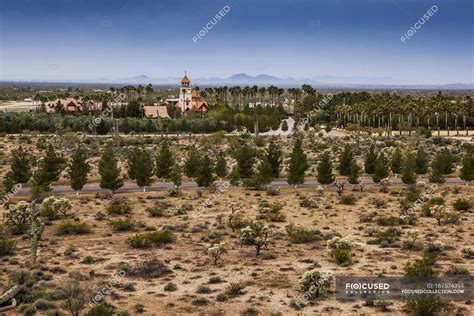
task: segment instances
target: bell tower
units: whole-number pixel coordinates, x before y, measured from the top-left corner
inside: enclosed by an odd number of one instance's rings
[[[185,70],[185,74],[182,80],[181,79],[181,84],[179,97],[179,101],[182,113],[183,112],[184,113],[187,109],[191,109],[192,95],[192,90],[190,86],[190,81],[188,77],[187,78],[187,73]]]

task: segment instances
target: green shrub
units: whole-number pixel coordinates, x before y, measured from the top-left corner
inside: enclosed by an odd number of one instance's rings
[[[277,258],[276,254],[275,254],[271,252],[265,252],[264,254],[263,252],[261,256],[262,260],[272,260]]]
[[[384,216],[377,218],[377,224],[383,226],[394,226],[399,225],[403,223],[403,221],[400,217],[394,216]]]
[[[340,199],[341,203],[345,205],[354,205],[356,203],[357,199],[354,195],[342,195]]]
[[[114,200],[107,208],[107,213],[110,215],[126,215],[131,213],[132,209],[131,205],[126,202],[118,200]]]
[[[87,234],[91,232],[91,228],[85,223],[68,221],[64,221],[56,225],[55,231],[56,235],[76,235]]]
[[[295,227],[291,225],[290,225],[286,228],[290,242],[298,244],[303,243],[307,243],[322,239],[321,232],[318,230],[309,230],[303,227]]]
[[[156,207],[148,207],[144,210],[149,214],[150,217],[160,217],[164,216],[164,212],[162,208]]]
[[[85,316],[111,316],[114,314],[112,308],[104,304],[94,305],[86,314],[85,312]]]
[[[166,284],[164,288],[164,291],[168,291],[169,292],[177,290],[177,288],[176,284],[175,284],[171,282],[170,282]]]
[[[465,199],[457,199],[453,204],[454,209],[457,211],[468,211],[472,206],[470,201]]]
[[[228,226],[234,231],[235,229],[239,229],[244,228],[250,225],[251,224],[251,220],[246,218],[245,217],[243,212],[241,211],[237,212],[233,215],[233,216],[229,218]]]
[[[439,297],[433,296],[426,296],[410,300],[407,300],[406,305],[407,309],[415,315],[426,316],[432,315],[436,315],[440,310],[442,310],[445,304]]]
[[[141,249],[153,247],[158,247],[165,244],[171,243],[173,240],[173,235],[170,230],[164,229],[164,230],[138,234],[128,238],[127,242],[131,247]]]
[[[111,220],[110,223],[109,223],[112,228],[112,230],[118,232],[129,231],[133,229],[135,225],[135,222],[129,218],[123,218],[125,219],[121,219]]]
[[[442,197],[433,197],[422,205],[421,210],[422,215],[427,217],[431,217],[431,212],[430,208],[436,205],[444,205],[445,203],[445,199]]]
[[[15,249],[16,245],[15,241],[5,238],[1,238],[0,236],[0,257],[13,254],[13,253]]]
[[[340,265],[345,264],[347,264],[351,262],[351,251],[348,249],[332,249],[330,254],[332,258],[336,261],[336,263]]]

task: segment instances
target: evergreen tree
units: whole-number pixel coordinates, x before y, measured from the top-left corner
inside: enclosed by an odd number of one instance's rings
[[[433,160],[431,164],[431,168],[429,176],[429,181],[435,183],[444,183],[446,180],[444,176],[445,166],[442,155],[437,154]]]
[[[267,158],[264,158],[260,163],[257,168],[257,172],[254,178],[253,185],[258,189],[271,183],[273,177],[273,173],[272,166],[270,162]]]
[[[326,151],[322,156],[321,162],[319,164],[317,168],[317,179],[319,183],[324,184],[330,184],[334,182],[335,178],[333,174],[332,173],[332,163],[330,159],[330,156],[328,151]]]
[[[172,168],[170,174],[170,179],[174,184],[174,185],[178,187],[181,186],[182,182],[182,175],[181,168],[178,163],[175,163]]]
[[[350,184],[356,184],[360,183],[359,177],[360,169],[361,169],[357,163],[355,159],[353,159],[351,163],[351,166],[349,174],[347,179]]]
[[[304,178],[305,172],[308,168],[307,157],[305,153],[303,152],[301,140],[299,137],[296,137],[294,143],[293,149],[291,154],[289,167],[287,180],[289,184],[294,185],[296,188],[298,184],[304,183]]]
[[[367,155],[366,154],[365,164],[364,162],[365,172],[368,174],[373,174],[375,171],[375,163],[377,159],[377,156],[375,152],[375,146],[373,145],[372,144]]]
[[[415,159],[416,169],[416,173],[419,174],[424,174],[428,173],[428,158],[426,153],[422,148],[418,149]]]
[[[381,180],[389,176],[389,173],[388,162],[386,158],[383,153],[380,153],[375,162],[374,168],[374,172],[372,176],[372,178],[375,183],[379,183],[380,181]]]
[[[450,174],[454,172],[454,158],[449,149],[447,148],[446,148],[440,153],[443,167],[443,174]]]
[[[409,151],[406,151],[404,159],[403,157],[402,165],[401,170],[402,168],[402,173],[401,178],[403,183],[408,184],[415,184],[416,182],[416,163],[414,155]]]
[[[281,127],[281,130],[284,132],[288,131],[289,128],[286,120],[284,120]]]
[[[402,161],[403,159],[402,154],[399,148],[397,147],[392,157],[391,162],[391,169],[393,173],[400,174],[402,171]]]
[[[14,183],[13,185],[17,183],[26,183],[31,178],[32,174],[32,158],[30,154],[25,151],[21,145],[16,149],[12,150],[11,155],[12,155],[11,160],[11,177]]]
[[[98,135],[105,135],[109,132],[111,127],[104,118],[101,118],[99,122],[96,126],[96,131]]]
[[[153,160],[149,152],[145,148],[141,147],[134,147],[128,158],[128,173],[130,178],[136,181],[136,184],[144,189],[142,190],[145,191],[145,188],[153,183],[152,179],[153,175]]]
[[[215,169],[215,172],[218,177],[222,179],[223,178],[227,175],[227,171],[226,162],[225,156],[223,152],[220,152],[218,157]]]
[[[462,162],[462,166],[460,170],[460,178],[465,181],[473,181],[474,179],[474,154],[472,153],[467,153],[463,158]]]
[[[272,138],[269,145],[267,155],[267,159],[270,163],[271,165],[273,178],[278,178],[280,174],[280,168],[283,158],[283,154],[281,149],[274,138]]]
[[[338,171],[340,175],[344,175],[345,176],[349,175],[352,163],[354,157],[351,145],[346,145],[343,152],[340,157],[339,160]]]
[[[69,162],[68,174],[70,179],[70,185],[72,189],[76,190],[77,194],[79,190],[81,190],[87,182],[87,175],[90,171],[91,167],[86,160],[87,158],[85,153],[82,148],[78,146]]]
[[[203,158],[200,160],[200,164],[197,173],[196,181],[199,187],[207,187],[211,185],[214,181],[215,179],[213,175],[213,165],[212,161],[206,153]]]
[[[101,176],[100,183],[100,187],[104,189],[108,189],[114,192],[118,189],[123,186],[123,180],[120,176],[121,171],[118,165],[118,161],[114,155],[114,151],[112,147],[107,147],[104,151],[99,161],[98,167],[100,176]]]
[[[168,142],[166,140],[162,142],[161,146],[160,151],[156,159],[156,174],[158,178],[167,179],[169,179],[171,171],[171,167],[173,166],[174,162],[171,150],[170,150]]]
[[[238,171],[241,179],[251,178],[254,173],[254,169],[253,171],[255,159],[257,154],[256,149],[248,145],[241,145],[235,152],[235,158],[237,162]]]
[[[16,184],[13,177],[13,173],[12,171],[8,171],[5,176],[3,183],[5,192],[11,192]]]
[[[188,154],[187,158],[185,162],[184,171],[186,176],[190,178],[192,178],[196,177],[198,168],[199,168],[199,162],[200,158],[199,154],[196,149],[197,148],[193,148]]]
[[[64,162],[65,160],[63,158],[56,154],[56,151],[50,143],[47,149],[45,157],[41,161],[39,167],[42,171],[44,175],[45,181],[51,183],[58,180],[61,173],[63,169]]]

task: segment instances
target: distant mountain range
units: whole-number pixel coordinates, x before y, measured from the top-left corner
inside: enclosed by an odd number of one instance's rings
[[[308,84],[320,89],[378,89],[395,90],[399,89],[420,90],[474,90],[474,83],[427,84],[418,84],[402,83],[398,80],[388,77],[341,77],[328,75],[305,79],[285,78],[280,78],[266,74],[261,74],[254,76],[249,75],[245,73],[239,73],[226,78],[194,78],[190,74],[191,86],[197,86],[201,87],[212,86],[251,86],[255,85],[260,86],[268,86],[273,85],[286,88],[293,87],[300,87],[304,84]],[[40,83],[45,85],[73,83],[83,85],[123,85],[127,84],[134,85],[140,84],[145,85],[149,84],[174,87],[178,86],[182,77],[176,77],[154,78],[143,74],[136,76],[116,79],[106,78],[101,78],[94,80],[83,81],[77,80],[68,80],[48,81],[4,80],[0,82],[5,83]]]
[[[236,85],[244,86],[247,85],[268,86],[273,85],[281,87],[299,87],[304,84],[307,84],[323,88],[356,88],[361,89],[365,88],[408,89],[451,89],[468,90],[474,88],[474,83],[427,84],[404,84],[390,77],[350,77],[322,76],[311,79],[280,78],[266,74],[261,74],[254,76],[249,75],[245,73],[239,73],[225,78],[194,78],[190,76],[191,86],[221,86],[225,85],[229,86]],[[173,86],[178,85],[182,77],[153,78],[146,75],[137,76],[110,81],[104,78],[103,82],[130,84],[140,84],[169,85]]]

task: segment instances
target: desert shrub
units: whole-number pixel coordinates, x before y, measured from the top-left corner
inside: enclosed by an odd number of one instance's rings
[[[404,240],[402,247],[403,249],[412,250],[418,250],[422,248],[422,245],[417,244],[416,241],[417,240],[419,236],[419,232],[417,230],[411,229],[412,230],[408,230],[407,233],[408,239],[406,240]]]
[[[299,282],[300,287],[301,291],[305,292],[309,298],[314,298],[327,291],[330,287],[333,281],[333,277],[331,272],[320,272],[315,269],[305,272]]]
[[[146,278],[156,278],[168,274],[172,272],[172,270],[159,260],[155,259],[147,260],[139,263],[132,267],[128,266],[122,267],[126,274],[132,276]]]
[[[283,205],[279,203],[270,204],[266,203],[261,203],[259,212],[262,214],[262,217],[272,222],[283,222],[287,219],[285,215],[280,213],[280,211],[283,207]]]
[[[457,211],[468,211],[472,206],[470,201],[465,199],[457,199],[453,204],[454,209]]]
[[[58,288],[58,294],[60,298],[64,300],[63,307],[69,311],[73,316],[78,316],[82,310],[92,297],[93,292],[90,287],[81,285],[79,281],[71,279],[68,280]]]
[[[288,225],[286,228],[290,242],[298,244],[303,243],[307,243],[322,239],[321,232],[318,230],[310,230],[303,227]]]
[[[340,202],[344,205],[354,205],[356,203],[357,199],[354,195],[343,195],[342,197],[341,195]]]
[[[367,223],[372,222],[373,218],[377,215],[377,212],[372,212],[368,213],[364,213],[360,215],[359,220],[362,223]]]
[[[237,212],[232,214],[229,218],[228,225],[233,231],[236,229],[241,229],[250,225],[251,221],[250,219],[245,218],[244,212],[243,211],[239,211]]]
[[[332,249],[330,254],[332,258],[336,261],[336,263],[340,265],[344,265],[350,263],[352,255],[351,256],[351,251],[346,249]]]
[[[318,202],[312,198],[305,196],[301,195],[299,198],[299,202],[300,206],[306,208],[313,209],[318,207]]]
[[[152,247],[156,247],[173,242],[173,235],[171,231],[167,229],[162,229],[164,230],[145,233],[137,234],[133,236],[128,238],[126,242],[128,244],[133,248],[143,249]]]
[[[280,192],[278,188],[271,185],[268,185],[266,189],[266,192],[268,196],[276,196],[280,194]]]
[[[337,264],[349,264],[351,260],[351,253],[352,243],[349,237],[344,237],[342,238],[338,236],[334,236],[334,237],[327,241],[328,248],[330,249],[330,256],[335,260]]]
[[[372,198],[370,201],[377,209],[381,209],[386,208],[387,204],[386,200],[379,198]]]
[[[352,242],[348,236],[344,237],[334,236],[329,241],[328,239],[327,244],[330,249],[339,249],[350,250],[352,247]]]
[[[212,284],[218,283],[222,282],[222,280],[220,276],[211,276],[209,279],[209,283]]]
[[[467,275],[470,275],[469,269],[468,269],[464,267],[455,266],[451,266],[445,274],[449,276]]]
[[[470,259],[474,259],[474,248],[470,247],[465,247],[467,248],[463,248],[461,252],[463,253],[465,258]]]
[[[160,217],[164,216],[164,210],[161,208],[154,206],[156,207],[148,207],[144,210],[149,214],[150,217]]]
[[[102,303],[94,306],[86,313],[85,314],[84,316],[110,316],[114,315],[113,308],[107,305]]]
[[[240,282],[231,282],[226,288],[224,294],[228,297],[233,297],[244,294],[243,290],[245,287],[246,286],[242,283]]]
[[[177,290],[177,285],[172,282],[170,282],[166,284],[164,288],[164,291],[168,291],[169,292]]]
[[[456,211],[450,211],[452,212],[447,212],[444,222],[446,224],[459,224],[460,222],[461,217],[461,213]]]
[[[445,204],[445,199],[442,197],[434,197],[430,199],[421,206],[421,211],[422,215],[428,217],[432,216],[430,208],[434,206],[440,206]]]
[[[14,250],[15,250],[16,244],[14,240],[11,240],[7,238],[0,237],[0,257],[9,255],[13,254]]]
[[[436,274],[431,263],[425,258],[421,258],[423,259],[416,259],[413,263],[409,263],[404,267],[405,275],[405,276],[409,277],[422,276],[432,276],[436,275]]]
[[[91,228],[85,223],[68,221],[64,221],[55,226],[55,231],[56,235],[76,235],[87,234],[91,232]]]
[[[431,315],[435,315],[444,308],[445,304],[439,297],[435,296],[424,296],[415,299],[411,299],[406,301],[406,307],[409,311],[415,315],[425,316]]]
[[[132,219],[128,218],[123,218],[125,219],[121,219],[111,220],[109,223],[113,231],[118,232],[129,231],[133,229],[135,225],[135,223]]]
[[[13,234],[21,234],[25,232],[28,228],[31,218],[31,209],[30,211],[31,204],[24,201],[22,201],[16,204],[9,204],[7,209],[5,210],[3,215],[4,217],[5,223],[10,229]]]
[[[221,257],[226,251],[225,244],[223,243],[217,243],[208,248],[208,253],[214,265],[217,265],[218,262]]]
[[[253,221],[250,225],[246,227],[241,229],[240,239],[243,244],[248,245],[252,245],[255,247],[257,257],[260,253],[261,249],[267,249],[268,243],[269,228],[261,222],[257,221]]]
[[[207,294],[212,292],[212,289],[209,287],[205,285],[199,285],[196,291],[196,293],[203,294]]]
[[[263,252],[261,256],[262,260],[272,260],[277,258],[277,255],[275,253],[269,252]]]
[[[130,204],[125,201],[119,200],[114,200],[107,208],[107,213],[110,215],[126,215],[131,213],[132,212],[132,208]]]
[[[400,217],[394,216],[382,216],[378,218],[377,219],[377,224],[383,226],[394,226],[399,225],[403,223],[403,221]]]
[[[375,239],[371,240],[368,241],[369,244],[379,244],[383,246],[389,246],[399,239],[397,238],[401,235],[401,231],[397,228],[393,227],[388,228],[384,230],[378,231],[373,235],[375,235]]]

